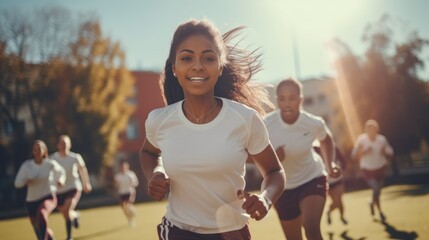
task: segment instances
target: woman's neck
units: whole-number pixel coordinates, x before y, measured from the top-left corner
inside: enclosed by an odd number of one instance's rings
[[[60,150],[57,152],[61,155],[59,156],[67,156],[68,155],[70,151],[64,150]]]
[[[210,122],[218,113],[221,106],[221,101],[213,96],[206,98],[197,98],[193,97],[185,98],[182,106],[185,116],[192,122],[200,124]]]
[[[281,116],[282,120],[287,124],[292,125],[290,124],[294,124],[297,121],[299,117],[299,112],[298,114],[291,116],[284,116],[282,113]]]
[[[37,164],[41,164],[43,161],[43,157],[34,157],[34,162]]]

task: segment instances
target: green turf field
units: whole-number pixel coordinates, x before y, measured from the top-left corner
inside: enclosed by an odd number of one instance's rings
[[[345,194],[344,198],[346,214],[349,224],[345,226],[340,222],[336,211],[332,216],[333,225],[327,225],[325,215],[322,220],[322,232],[325,239],[344,239],[348,240],[355,239],[377,240],[384,239],[429,239],[429,185],[397,185],[384,188],[382,195],[382,201],[387,218],[387,224],[381,223],[378,219],[370,216],[368,205],[370,194],[369,190],[358,191]],[[158,203],[147,203],[137,204],[137,227],[133,228],[128,227],[126,220],[119,206],[114,206],[89,209],[81,211],[81,226],[78,230],[74,230],[74,236],[76,240],[93,239],[139,239],[148,240],[157,239],[156,232],[156,227],[165,212],[165,202]],[[271,211],[265,219],[258,222],[251,220],[250,225],[253,240],[269,240],[284,239],[275,211]],[[6,240],[19,239],[35,239],[28,218],[18,218],[0,221],[0,239]],[[50,224],[55,233],[57,239],[66,239],[63,217],[57,213],[50,215]]]

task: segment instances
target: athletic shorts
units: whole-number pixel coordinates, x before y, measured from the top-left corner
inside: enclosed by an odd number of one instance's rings
[[[121,203],[124,202],[131,202],[133,203],[135,199],[135,194],[130,193],[127,193],[123,194],[119,194],[119,198]]]
[[[301,212],[299,204],[306,197],[312,195],[319,195],[326,198],[326,194],[328,189],[329,189],[326,176],[322,176],[314,179],[296,188],[292,189],[286,189],[274,205],[277,212],[280,220],[284,221],[288,220],[292,220],[300,216]]]
[[[63,206],[67,198],[74,198],[78,193],[77,189],[74,189],[67,191],[63,193],[57,193],[58,206]]]
[[[378,181],[382,181],[384,178],[385,171],[385,167],[384,166],[378,169],[372,170],[362,169],[364,177],[367,180],[374,179]]]
[[[38,210],[42,204],[46,201],[53,201],[56,205],[56,197],[57,196],[49,194],[51,195],[48,195],[39,200],[34,201],[26,202],[26,207],[28,215],[28,216],[32,217],[36,217],[37,215]]]
[[[157,226],[158,236],[159,240],[250,240],[251,238],[249,228],[247,224],[241,229],[233,231],[223,233],[209,234],[202,234],[191,232],[192,231],[183,230],[175,226],[164,217],[163,216],[162,223]]]

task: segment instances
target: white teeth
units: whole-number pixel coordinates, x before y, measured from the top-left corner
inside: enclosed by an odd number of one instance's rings
[[[203,81],[206,79],[202,77],[190,77],[189,79],[192,81]]]

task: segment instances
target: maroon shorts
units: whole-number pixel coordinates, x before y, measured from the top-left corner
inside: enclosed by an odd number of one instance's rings
[[[46,201],[52,201],[55,205],[56,203],[56,196],[54,195],[48,195],[39,200],[28,202],[26,202],[26,206],[27,212],[30,217],[36,217],[39,209],[43,204]]]
[[[284,221],[288,220],[292,220],[300,216],[301,212],[299,204],[306,197],[312,195],[319,195],[326,198],[326,194],[328,189],[329,189],[327,181],[326,176],[322,176],[314,179],[298,187],[293,189],[289,189],[285,190],[277,201],[274,205],[278,214],[280,220]]]
[[[135,200],[135,194],[131,193],[128,193],[124,194],[120,194],[119,197],[121,203],[124,202],[129,202],[133,203]]]
[[[384,178],[385,171],[385,167],[384,166],[378,169],[372,170],[362,169],[364,177],[367,180],[374,179],[378,181],[382,181]]]
[[[202,234],[191,232],[192,231],[183,230],[175,226],[171,223],[164,217],[162,220],[162,223],[157,226],[158,236],[159,240],[250,240],[251,238],[250,232],[247,224],[246,226],[241,229],[233,231],[223,233],[209,234]]]
[[[74,189],[70,190],[66,192],[57,194],[58,206],[63,206],[67,198],[74,198],[78,193],[77,189]]]

